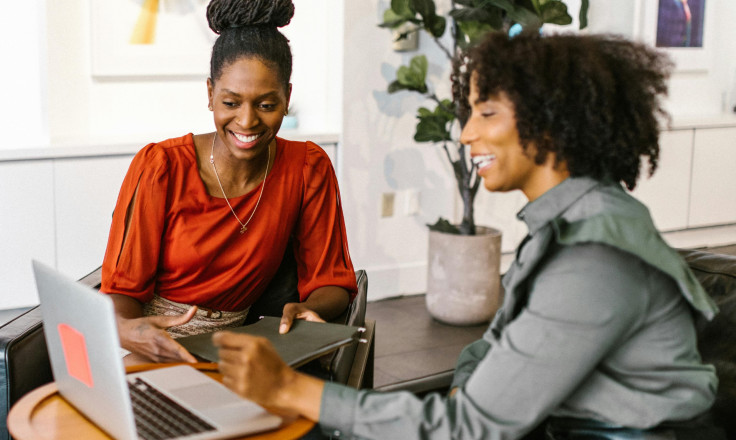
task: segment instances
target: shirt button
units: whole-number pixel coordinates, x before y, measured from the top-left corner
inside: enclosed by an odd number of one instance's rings
[[[334,437],[339,437],[341,436],[341,432],[339,430],[335,430],[332,435]]]

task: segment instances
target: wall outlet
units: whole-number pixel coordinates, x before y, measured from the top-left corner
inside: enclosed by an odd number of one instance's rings
[[[419,214],[420,208],[419,194],[419,190],[415,189],[410,189],[405,191],[404,198],[404,214],[407,216],[413,216]]]
[[[394,215],[394,211],[395,193],[393,192],[382,193],[381,204],[381,217],[391,217]]]

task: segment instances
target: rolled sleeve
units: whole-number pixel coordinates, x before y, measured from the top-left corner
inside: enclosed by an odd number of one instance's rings
[[[326,382],[322,396],[319,422],[324,434],[330,436],[337,438],[351,438],[353,434],[352,430],[355,422],[355,415],[357,407],[358,390],[344,386],[331,382]]]

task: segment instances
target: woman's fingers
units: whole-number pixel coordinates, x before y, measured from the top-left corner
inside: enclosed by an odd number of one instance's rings
[[[286,314],[286,310],[282,316],[279,327],[279,334],[283,334],[287,333],[290,329],[292,325],[295,315],[291,313]]]
[[[186,362],[191,363],[198,362],[196,358],[172,338],[165,329],[172,326],[179,325],[190,321],[197,309],[194,307],[185,314],[174,316],[156,316],[132,319],[126,322],[120,329],[121,342],[125,348],[155,362]]]
[[[284,307],[278,333],[283,334],[288,332],[293,324],[294,319],[306,320],[316,322],[325,322],[318,314],[301,303],[287,303]]]
[[[297,314],[297,319],[300,319],[308,321],[317,322],[326,322],[325,320],[320,317],[317,313],[310,310],[307,310],[307,311]]]
[[[219,347],[219,359],[218,368],[223,376],[223,383],[229,388],[240,395],[253,400],[261,404],[269,404],[272,391],[281,380],[284,373],[288,368],[283,362],[267,339],[243,334],[237,334],[224,331],[215,333],[213,340],[214,345]]]
[[[156,326],[162,329],[166,329],[172,327],[185,324],[191,320],[195,315],[197,310],[197,306],[192,306],[188,311],[182,314],[178,315],[166,315],[150,316],[143,319],[147,319]]]

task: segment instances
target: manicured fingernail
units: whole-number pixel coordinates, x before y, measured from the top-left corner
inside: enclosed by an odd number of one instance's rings
[[[279,328],[279,333],[282,334],[286,333],[288,329],[287,325],[285,324],[281,324]]]

